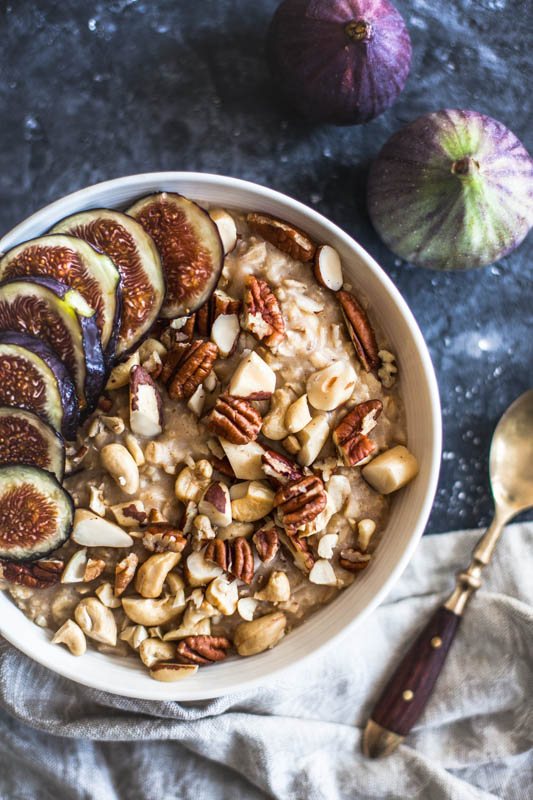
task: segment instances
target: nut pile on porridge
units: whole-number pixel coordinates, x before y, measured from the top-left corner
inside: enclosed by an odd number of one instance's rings
[[[44,237],[18,246],[0,260],[0,465],[0,585],[28,617],[78,657],[89,644],[102,652],[139,658],[154,679],[174,682],[226,658],[251,656],[270,648],[369,568],[388,517],[390,495],[417,475],[417,459],[408,451],[396,360],[379,328],[379,309],[368,308],[355,287],[344,281],[339,253],[279,219],[263,214],[204,209],[178,195],[163,193],[140,200],[126,212],[85,211],[59,223],[48,238],[66,255],[50,257]],[[98,337],[73,333],[43,342],[44,327],[33,329],[16,304],[21,295],[62,316],[54,296],[66,303],[74,293],[77,318],[91,322]],[[59,288],[67,272],[81,276],[65,295]],[[39,246],[46,251],[39,271],[35,266]],[[81,340],[85,371],[75,362]],[[110,264],[92,265],[90,250]],[[87,350],[98,339],[99,355]]]

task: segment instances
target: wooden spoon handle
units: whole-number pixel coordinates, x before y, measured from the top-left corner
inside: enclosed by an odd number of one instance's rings
[[[444,606],[440,606],[404,657],[388,682],[372,713],[365,735],[366,740],[369,726],[373,722],[386,731],[396,735],[398,743],[410,731],[422,712],[432,692],[451,645],[461,617]],[[364,742],[364,748],[367,755],[374,757],[387,754],[384,752],[370,752],[371,748],[368,741]]]

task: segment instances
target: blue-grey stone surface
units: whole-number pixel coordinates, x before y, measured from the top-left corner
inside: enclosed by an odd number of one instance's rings
[[[353,235],[382,264],[412,307],[429,345],[439,380],[444,418],[444,455],[438,493],[428,527],[430,532],[488,523],[492,511],[486,463],[490,436],[501,411],[532,383],[532,234],[514,254],[491,267],[463,274],[434,273],[397,261],[373,232],[365,208],[365,181],[369,164],[392,131],[421,114],[443,107],[472,108],[502,120],[533,151],[533,105],[531,99],[533,36],[531,0],[396,0],[414,40],[412,68],[405,90],[396,104],[380,118],[360,128],[312,127],[292,117],[273,93],[264,59],[264,37],[277,0],[107,0],[45,0],[7,3],[0,1],[0,229],[2,233],[45,204],[73,190],[111,177],[154,170],[201,170],[236,176],[272,186],[316,208]]]

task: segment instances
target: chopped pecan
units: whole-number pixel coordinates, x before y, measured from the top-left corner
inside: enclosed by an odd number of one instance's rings
[[[188,317],[182,327],[176,329],[174,336],[175,342],[190,342],[193,338],[194,331],[196,319],[196,314],[194,313]]]
[[[131,582],[135,574],[139,559],[135,553],[130,553],[123,559],[117,563],[115,570],[115,577],[114,594],[117,598],[122,594]]]
[[[368,434],[373,430],[377,423],[377,419],[382,412],[383,404],[379,399],[373,399],[356,405],[349,413],[345,415],[333,433],[333,441],[346,466],[355,466],[369,456],[375,448],[374,443],[368,438]]]
[[[295,535],[289,535],[279,529],[279,537],[281,542],[292,556],[296,567],[306,574],[310,572],[315,562],[315,557],[306,539]]]
[[[162,380],[167,382],[168,395],[175,400],[191,397],[210,372],[218,353],[218,348],[213,342],[196,341],[182,346],[175,345],[167,355],[161,376]]]
[[[297,480],[302,477],[302,473],[299,467],[292,461],[283,455],[273,450],[265,450],[262,456],[263,471],[275,488],[285,484],[291,481]]]
[[[240,314],[241,301],[230,297],[220,290],[216,290],[209,299],[196,313],[196,329],[200,336],[208,338],[211,334],[211,330],[214,322],[220,315]]]
[[[251,229],[280,250],[288,254],[293,258],[303,262],[312,261],[317,246],[303,231],[278,218],[263,213],[248,213],[247,222]]]
[[[64,567],[64,562],[58,559],[45,559],[31,563],[16,563],[3,560],[0,560],[0,577],[12,583],[26,586],[30,588],[44,589],[57,584],[60,580]]]
[[[176,662],[183,664],[207,665],[217,662],[222,661],[226,658],[227,652],[231,647],[231,643],[227,638],[214,636],[202,635],[184,637],[177,646],[177,651]]]
[[[228,458],[225,456],[221,459],[214,456],[212,459],[213,468],[217,470],[228,477],[235,479],[236,476]]]
[[[254,570],[254,563],[252,550],[250,545],[246,538],[242,537],[237,537],[233,539],[224,541],[216,538],[210,541],[205,552],[205,559],[214,562],[223,569],[248,584],[252,581]]]
[[[263,563],[268,563],[273,560],[277,553],[279,548],[279,539],[277,526],[271,526],[271,527],[258,530],[253,536],[253,540],[259,557]]]
[[[364,570],[368,565],[371,558],[371,554],[362,554],[359,550],[352,548],[341,550],[339,560],[340,566],[349,571],[354,572],[358,572]]]
[[[282,341],[285,335],[285,322],[275,295],[267,282],[249,274],[244,296],[244,306],[241,318],[241,324],[244,329],[250,331],[259,341],[263,341],[268,347],[274,347]]]
[[[341,305],[347,329],[358,357],[364,369],[368,372],[377,369],[381,365],[381,360],[378,354],[378,347],[374,332],[366,312],[354,295],[341,289],[336,295]]]
[[[246,399],[237,397],[224,393],[219,396],[208,418],[207,427],[212,432],[235,445],[243,445],[255,440],[259,433],[262,423],[261,415]]]
[[[101,575],[105,568],[106,564],[105,560],[98,558],[97,559],[89,558],[87,562],[83,578],[83,582],[89,582],[95,579]]]
[[[278,510],[282,523],[288,533],[294,533],[301,527],[316,518],[327,505],[327,497],[322,480],[317,475],[309,475],[288,483],[277,490],[274,500],[274,505]]]
[[[164,552],[168,551],[181,553],[184,549],[187,543],[187,539],[183,536],[182,531],[166,523],[163,522],[150,525],[145,531],[142,542],[144,547],[151,552]]]

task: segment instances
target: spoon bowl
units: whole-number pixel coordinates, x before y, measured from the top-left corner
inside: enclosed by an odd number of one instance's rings
[[[492,492],[497,509],[507,520],[533,505],[533,390],[529,390],[516,399],[502,416],[494,432],[491,446],[489,467]]]

